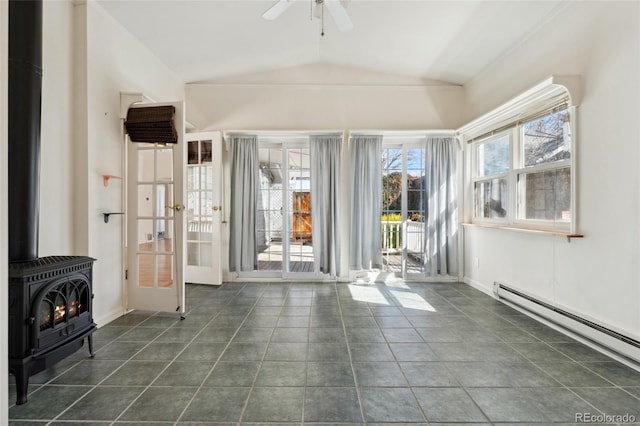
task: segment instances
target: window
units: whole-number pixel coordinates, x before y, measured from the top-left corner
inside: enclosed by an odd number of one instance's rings
[[[572,179],[571,164],[572,146],[571,115],[567,106],[563,105],[515,123],[504,130],[472,142],[472,164],[474,211],[474,221],[492,223],[498,226],[512,226],[526,228],[570,232],[572,217]]]

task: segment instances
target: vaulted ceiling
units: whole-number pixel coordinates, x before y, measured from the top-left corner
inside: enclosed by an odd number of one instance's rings
[[[350,31],[340,32],[329,15],[325,12],[324,25],[325,36],[321,36],[320,20],[312,17],[313,0],[296,0],[277,20],[267,21],[261,16],[277,0],[98,0],[101,6],[153,52],[186,83],[215,82],[241,75],[273,72],[277,70],[314,64],[344,66],[426,82],[465,85],[491,63],[531,36],[567,3],[563,1],[502,1],[352,0],[345,6],[354,26]]]

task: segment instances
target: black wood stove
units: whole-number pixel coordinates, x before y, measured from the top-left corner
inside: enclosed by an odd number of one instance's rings
[[[92,266],[94,259],[82,256],[49,256],[27,262],[9,263],[9,365],[16,378],[17,403],[21,404],[27,401],[28,382],[30,376],[49,368],[57,362],[78,350],[87,337],[90,355],[93,356],[92,334],[96,328],[92,315]]]
[[[38,257],[40,130],[42,71],[42,0],[9,0],[9,62],[8,155],[9,279],[9,368],[16,378],[17,404],[24,404],[27,400],[29,377],[48,368],[79,349],[87,338],[90,352],[93,356],[91,335],[97,329],[92,317],[92,266],[94,259],[84,256],[60,256]]]

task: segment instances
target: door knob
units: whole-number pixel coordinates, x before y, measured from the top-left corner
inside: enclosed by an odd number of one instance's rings
[[[179,212],[180,211],[184,208],[184,205],[178,204],[173,205],[175,206],[170,206],[168,205],[165,207]]]
[[[222,210],[222,207],[220,206],[213,206],[212,209],[214,211]]]

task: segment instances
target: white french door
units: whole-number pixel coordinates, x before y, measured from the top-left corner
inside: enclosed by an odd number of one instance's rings
[[[127,309],[134,309],[185,313],[184,300],[184,238],[186,225],[184,207],[184,169],[186,149],[184,138],[184,107],[182,102],[163,104],[143,104],[140,108],[151,106],[172,105],[176,108],[174,122],[178,135],[178,144],[133,143],[127,137],[127,267],[126,304]]]
[[[187,259],[185,274],[185,281],[190,283],[222,285],[221,256],[221,224],[223,219],[221,189],[222,191],[222,141],[220,132],[186,133],[187,152],[186,165],[187,182],[186,189],[186,209],[187,231],[186,237]]]
[[[310,185],[310,152],[308,139],[282,142],[262,142],[259,148],[260,170],[260,184],[257,217],[258,269],[250,276],[269,277],[279,277],[287,279],[301,279],[318,278],[323,275],[315,271],[312,233],[311,200],[313,196]]]
[[[428,213],[426,209],[427,202],[425,188],[425,181],[426,171],[425,160],[426,150],[422,143],[383,144],[382,172],[383,176],[382,189],[382,249],[384,270],[405,278],[420,278],[424,271],[424,263],[425,249],[424,245],[426,218]]]

